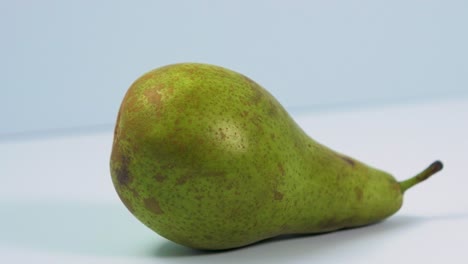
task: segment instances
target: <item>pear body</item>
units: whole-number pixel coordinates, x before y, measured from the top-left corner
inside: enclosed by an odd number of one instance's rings
[[[324,232],[350,227],[365,225],[385,218],[396,212],[402,204],[402,191],[397,181],[390,175],[323,146],[306,135],[274,97],[259,85],[241,74],[213,65],[189,63],[183,63],[162,67],[145,74],[131,85],[122,103],[116,123],[111,159],[111,175],[117,193],[130,212],[151,229],[170,240],[190,247],[202,249],[226,249],[244,246],[268,238],[284,234],[302,234]]]

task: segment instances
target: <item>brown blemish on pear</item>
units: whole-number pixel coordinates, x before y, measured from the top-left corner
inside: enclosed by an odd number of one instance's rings
[[[144,204],[145,208],[149,210],[151,212],[158,215],[163,214],[164,212],[161,208],[159,203],[155,198],[151,197],[144,200]]]
[[[119,155],[120,157],[120,165],[116,171],[116,178],[120,185],[123,186],[128,186],[132,181],[132,177],[129,171],[129,158],[123,155]]]
[[[160,183],[165,181],[166,179],[168,177],[160,173],[157,173],[154,177],[154,178],[157,182],[161,182]]]
[[[219,128],[219,132],[216,134],[220,134],[219,135],[221,139],[222,140],[226,140],[227,138],[227,137],[222,128]]]
[[[285,176],[285,170],[283,164],[279,163],[277,164],[278,168],[279,171],[281,176]]]
[[[158,106],[161,102],[162,95],[161,94],[160,88],[156,88],[154,89],[147,89],[144,93],[149,103],[154,104],[152,105]]]
[[[356,199],[359,201],[361,201],[363,198],[363,192],[362,188],[358,187],[355,187],[354,190],[356,195]]]
[[[279,201],[283,199],[284,195],[284,194],[276,190],[275,189],[273,193],[274,195],[274,200],[278,200]]]

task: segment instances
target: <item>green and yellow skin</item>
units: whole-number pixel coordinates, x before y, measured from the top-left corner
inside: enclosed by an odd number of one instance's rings
[[[324,232],[374,223],[395,213],[402,206],[402,195],[405,190],[441,169],[441,162],[436,162],[420,175],[402,183],[396,181],[390,174],[373,168],[321,145],[306,135],[271,94],[247,77],[227,69],[212,65],[191,63],[184,63],[166,66],[146,73],[131,85],[122,103],[116,123],[110,166],[113,183],[119,196],[130,212],[151,229],[167,239],[193,248],[216,250],[240,247],[283,234],[303,234]]]

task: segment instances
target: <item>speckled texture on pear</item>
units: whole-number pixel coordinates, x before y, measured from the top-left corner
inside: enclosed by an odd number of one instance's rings
[[[400,187],[390,174],[369,167],[358,161],[338,153],[316,142],[305,134],[273,96],[249,78],[224,68],[204,64],[186,63],[166,66],[146,73],[131,85],[122,103],[116,123],[111,160],[112,180],[119,196],[128,209],[143,223],[161,235],[180,244],[203,249],[223,249],[239,247],[282,234],[322,232],[371,223],[391,215],[400,208],[402,200]]]

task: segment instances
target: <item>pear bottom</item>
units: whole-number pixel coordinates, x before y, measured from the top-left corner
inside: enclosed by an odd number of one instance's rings
[[[268,176],[243,176],[241,180],[235,169],[213,171],[207,168],[200,168],[190,176],[177,167],[173,167],[167,172],[169,165],[163,165],[164,170],[144,168],[153,164],[146,156],[136,157],[122,157],[120,153],[114,153],[114,158],[120,156],[120,169],[114,172],[115,186],[120,197],[129,210],[143,223],[162,236],[177,243],[193,248],[207,250],[221,250],[241,247],[276,236],[292,234],[313,234],[366,225],[380,221],[395,213],[402,206],[402,193],[399,183],[389,174],[370,167],[358,161],[327,149],[319,162],[308,173],[302,169],[295,173],[290,173],[281,182],[271,183],[259,182],[258,178],[267,182]],[[276,168],[279,172],[294,171],[294,161]],[[121,173],[133,174],[131,183],[125,182],[126,176]],[[157,188],[162,184],[167,184],[170,188]],[[146,171],[155,171],[154,175],[148,176]],[[169,178],[163,175],[182,175]],[[122,170],[122,166],[128,167]]]

